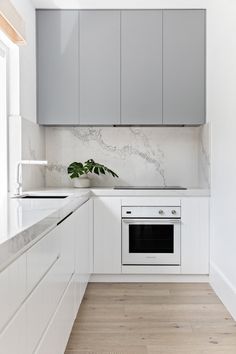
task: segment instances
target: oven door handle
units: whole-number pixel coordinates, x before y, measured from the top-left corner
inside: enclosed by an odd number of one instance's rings
[[[136,218],[134,219],[122,218],[122,222],[130,224],[139,224],[145,222],[145,223],[156,224],[164,224],[168,223],[168,222],[173,224],[174,223],[181,223],[181,219],[180,218],[172,219],[155,219],[151,218],[147,219],[140,219]]]

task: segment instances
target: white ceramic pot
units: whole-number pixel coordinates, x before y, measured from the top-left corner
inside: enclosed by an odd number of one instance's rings
[[[73,178],[73,183],[75,188],[86,188],[90,187],[90,179],[86,176],[88,175],[83,175],[85,176],[81,176],[78,178]]]

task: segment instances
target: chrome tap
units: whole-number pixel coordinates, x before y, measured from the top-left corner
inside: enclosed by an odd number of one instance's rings
[[[47,165],[48,163],[48,161],[44,160],[22,160],[18,162],[17,167],[17,191],[16,196],[20,196],[22,193],[22,166],[25,165]]]

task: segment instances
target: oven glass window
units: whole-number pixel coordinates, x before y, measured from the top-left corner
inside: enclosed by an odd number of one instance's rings
[[[161,225],[155,224],[153,225],[137,224],[133,225],[129,225],[129,253],[174,253],[174,225]]]

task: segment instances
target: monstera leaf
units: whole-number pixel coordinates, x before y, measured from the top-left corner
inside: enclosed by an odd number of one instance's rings
[[[106,173],[110,174],[114,177],[117,177],[118,179],[118,175],[115,172],[103,165],[95,162],[93,159],[92,159],[85,161],[84,165],[86,169],[87,170],[91,173],[94,173],[98,175],[101,174],[105,175]]]
[[[117,177],[118,179],[118,175],[113,171],[107,167],[99,163],[97,163],[92,159],[90,159],[83,163],[79,162],[74,162],[69,165],[67,169],[68,174],[69,174],[71,179],[80,177],[81,176],[85,174],[92,173],[99,175],[101,174],[104,175],[107,173],[112,175],[112,177]]]

